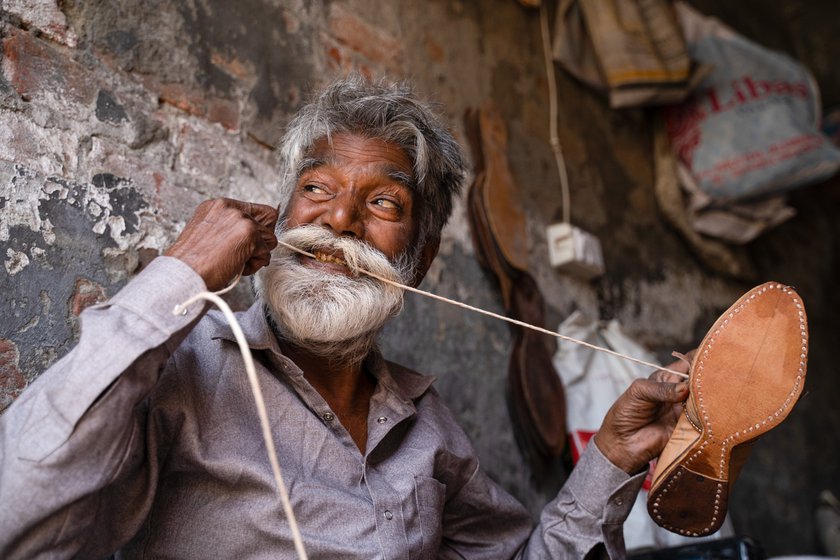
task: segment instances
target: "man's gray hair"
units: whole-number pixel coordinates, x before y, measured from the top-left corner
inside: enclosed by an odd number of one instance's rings
[[[331,137],[337,133],[350,133],[386,141],[402,149],[413,163],[413,175],[412,179],[416,202],[420,204],[419,221],[421,243],[438,236],[452,212],[453,198],[460,190],[465,174],[465,167],[460,147],[430,105],[418,99],[409,85],[405,83],[371,82],[358,74],[332,83],[310,103],[303,107],[291,122],[281,142],[281,176],[282,200],[287,203],[297,181],[301,164],[318,140]]]

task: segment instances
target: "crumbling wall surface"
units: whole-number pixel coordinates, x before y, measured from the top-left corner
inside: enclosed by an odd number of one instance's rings
[[[276,205],[274,149],[283,127],[311,89],[347,71],[409,79],[436,102],[463,143],[463,111],[492,100],[502,112],[509,130],[509,159],[529,221],[531,269],[546,299],[551,328],[576,308],[592,317],[620,319],[627,330],[666,360],[672,350],[686,351],[696,345],[718,314],[752,284],[773,278],[799,288],[811,315],[813,339],[809,391],[788,422],[758,443],[733,502],[734,521],[765,543],[769,552],[816,552],[810,513],[814,487],[833,487],[836,493],[837,438],[829,442],[812,428],[820,422],[826,434],[840,429],[830,348],[837,335],[837,197],[831,184],[810,188],[793,196],[799,215],[738,254],[755,272],[753,278],[736,280],[710,271],[660,216],[653,192],[652,117],[645,111],[610,111],[602,98],[558,70],[560,135],[571,177],[573,222],[598,235],[604,246],[607,275],[590,283],[562,275],[549,267],[543,229],[562,217],[558,179],[548,140],[548,94],[537,13],[512,0],[393,2],[366,0],[194,0],[187,2],[112,0],[4,0],[0,6],[3,69],[0,73],[0,252],[6,273],[0,273],[0,410],[9,404],[37,375],[71,348],[78,335],[78,315],[84,307],[114,294],[135,272],[169,245],[201,199],[222,195]],[[386,356],[438,377],[437,386],[473,440],[485,469],[536,513],[564,478],[562,471],[544,488],[536,488],[516,447],[504,400],[510,337],[507,325],[410,294],[403,314],[388,327],[381,340]],[[500,313],[500,293],[476,264],[462,198],[445,232],[441,251],[422,288]],[[829,17],[811,21],[809,45],[836,46]],[[815,57],[827,99],[840,98],[825,58]],[[242,286],[234,299],[240,308],[248,304],[251,294]]]
[[[167,247],[201,199],[222,195],[273,204],[273,150],[283,123],[301,102],[301,90],[321,68],[314,49],[312,28],[321,7],[292,2],[280,7],[266,2],[212,2],[194,3],[103,1],[58,3],[51,0],[8,0],[3,2],[2,21],[3,58],[0,85],[0,241],[6,274],[0,278],[4,301],[0,365],[0,407],[4,407],[41,371],[69,350],[76,338],[77,315],[87,305],[114,293],[136,270]]]

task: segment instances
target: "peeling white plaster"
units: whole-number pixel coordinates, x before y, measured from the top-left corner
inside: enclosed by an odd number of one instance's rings
[[[53,225],[49,219],[43,221],[41,229],[42,236],[47,245],[50,246],[54,245],[56,238]]]
[[[153,213],[142,210],[137,212],[138,226],[137,231],[127,234],[125,216],[113,215],[109,189],[89,183],[82,185],[68,187],[29,170],[18,167],[16,173],[3,173],[0,188],[0,198],[5,200],[4,212],[0,212],[0,242],[9,241],[11,228],[22,226],[41,235],[44,245],[51,246],[57,241],[54,227],[49,218],[42,219],[39,210],[41,204],[53,198],[81,208],[90,218],[93,223],[91,230],[98,235],[107,234],[113,240],[118,250],[123,252],[137,246],[141,240],[144,246],[160,249],[169,243],[169,235],[160,228]],[[6,267],[18,271],[30,262],[25,254],[26,262],[21,259],[6,262]],[[39,248],[38,258],[45,258],[44,250]]]
[[[92,228],[93,233],[101,235],[108,231],[108,235],[115,243],[120,251],[125,251],[136,246],[140,239],[145,237],[144,227],[146,227],[145,220],[150,215],[142,211],[136,213],[138,220],[138,231],[130,234],[126,233],[125,217],[118,215],[112,215],[113,209],[110,202],[109,190],[90,184],[84,189],[82,205],[90,216],[98,219]]]
[[[131,236],[135,240],[131,247],[138,249],[153,249],[158,251],[162,251],[171,244],[173,239],[177,233],[170,228],[165,227],[161,222],[154,221],[153,217],[149,216],[147,221],[137,236]]]
[[[55,119],[67,116],[66,111],[58,110],[52,111],[39,104],[49,102],[45,99],[33,105],[31,119],[22,113],[0,110],[4,126],[0,127],[0,157],[7,162],[26,162],[29,168],[45,175],[65,175],[73,171],[67,167],[74,160],[79,141],[79,135],[67,129],[60,128]]]
[[[42,267],[48,270],[52,270],[53,269],[52,265],[48,261],[46,255],[46,251],[42,248],[36,246],[32,246],[30,250],[30,254],[33,261],[37,263]]]
[[[100,236],[104,233],[107,226],[107,218],[100,220],[93,226],[92,231]]]
[[[110,234],[113,240],[118,242],[125,237],[124,233],[125,227],[125,222],[123,216],[108,216],[101,220],[94,225],[93,231],[98,234],[102,234],[106,229],[106,227],[110,229]]]
[[[86,189],[84,195],[83,205],[88,209],[88,211],[92,216],[96,217],[104,213],[109,214],[112,209],[110,203],[110,199],[109,192],[104,188],[89,184],[91,185],[86,185]],[[95,212],[92,208],[93,204],[99,207]]]
[[[94,201],[88,203],[87,209],[89,214],[95,217],[97,217],[101,215],[103,211],[102,207]]]
[[[20,272],[30,264],[30,261],[27,255],[23,252],[15,251],[11,248],[7,248],[7,254],[8,259],[3,263],[8,273],[13,276]]]
[[[9,175],[0,187],[0,198],[5,199],[4,211],[0,213],[0,241],[4,242],[10,239],[9,229],[14,226],[25,226],[36,233],[42,225],[37,210],[37,201],[27,197],[27,193],[21,192],[20,184],[12,182],[12,175]],[[17,177],[19,182],[30,177],[26,177]]]
[[[50,181],[51,182],[44,182],[41,189],[47,195],[51,196],[58,193],[58,199],[64,200],[68,198],[69,189],[66,187],[58,183]]]

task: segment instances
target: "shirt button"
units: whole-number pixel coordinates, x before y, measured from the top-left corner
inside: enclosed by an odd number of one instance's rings
[[[387,422],[387,417],[383,416],[381,416],[377,418],[377,422],[380,424],[385,424],[383,423]]]
[[[618,497],[614,499],[614,501],[615,505],[620,506],[623,504],[623,498],[619,497]]]
[[[323,419],[328,422],[332,422],[333,421],[335,417],[333,413],[329,412],[327,412],[323,415]]]
[[[384,513],[384,515],[385,519],[390,521],[391,520],[393,519],[393,513],[387,510]]]

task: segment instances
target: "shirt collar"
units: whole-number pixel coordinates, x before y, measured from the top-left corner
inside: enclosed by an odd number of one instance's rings
[[[384,359],[377,347],[365,358],[365,366],[370,373],[375,376],[382,386],[394,393],[404,401],[413,401],[425,393],[437,378],[431,375],[424,375]]]
[[[282,355],[278,342],[269,325],[265,311],[265,305],[261,300],[257,300],[247,311],[236,314],[242,331],[249,347],[253,350],[270,350],[278,355]],[[214,321],[210,333],[211,339],[223,339],[235,342],[235,337],[232,329],[221,313],[212,312],[208,314]]]

